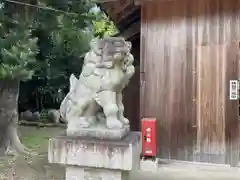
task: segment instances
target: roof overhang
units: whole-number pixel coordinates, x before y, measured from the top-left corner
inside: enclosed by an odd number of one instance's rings
[[[170,0],[130,0],[133,1],[135,5],[142,5],[140,4],[148,2],[153,1],[172,1]],[[123,1],[121,0],[95,0],[96,3],[103,3],[112,2]]]
[[[128,39],[140,32],[140,6],[139,6],[135,4],[136,0],[98,0],[96,1],[98,5],[110,18],[115,24],[117,27],[120,33],[118,35],[123,37],[126,39]]]

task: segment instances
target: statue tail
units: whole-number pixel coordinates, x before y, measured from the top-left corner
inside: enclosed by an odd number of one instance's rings
[[[66,118],[67,104],[66,97],[65,97],[62,102],[60,106],[60,114],[63,120],[64,119],[66,121],[67,121]]]

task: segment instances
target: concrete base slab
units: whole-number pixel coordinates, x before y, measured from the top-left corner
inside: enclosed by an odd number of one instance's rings
[[[129,173],[128,171],[112,170],[107,169],[103,169],[97,168],[99,169],[93,168],[83,168],[75,166],[68,166],[66,169],[66,180],[128,180],[129,178]]]
[[[169,169],[164,169],[166,168],[159,170],[159,172],[158,173],[146,172],[140,172],[132,174],[131,173],[129,180],[239,180],[240,174],[232,172],[233,173],[220,172],[218,173],[214,172],[210,172],[206,173],[201,171],[194,171],[190,170],[180,171]]]
[[[239,179],[240,175],[240,168],[234,167],[230,167],[230,165],[212,164],[208,163],[192,162],[172,160],[162,159],[158,159],[158,170],[154,169],[150,171],[150,167],[152,167],[153,163],[141,161],[141,171],[137,174],[138,173],[131,174],[130,179],[135,180],[143,180],[147,179],[156,180],[162,179],[167,180],[177,180],[181,179],[188,180],[235,180]],[[142,165],[144,164],[145,166]],[[147,170],[148,172],[145,171]]]
[[[143,158],[140,162],[140,170],[143,171],[153,172],[157,172],[159,167],[158,166],[158,159],[152,160],[143,160]]]

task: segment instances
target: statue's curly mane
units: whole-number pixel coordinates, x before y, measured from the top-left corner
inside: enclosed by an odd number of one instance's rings
[[[118,37],[108,37],[110,38],[98,39],[93,39],[91,43],[90,42],[91,51],[100,56],[104,54],[104,53],[107,55],[113,55],[117,53],[127,53],[131,51],[131,42],[126,41],[122,38]]]

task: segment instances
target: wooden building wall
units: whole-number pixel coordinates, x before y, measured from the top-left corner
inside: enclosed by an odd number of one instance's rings
[[[192,160],[208,162],[225,163],[228,161],[230,153],[235,146],[238,139],[238,112],[237,101],[229,101],[229,79],[238,79],[239,57],[238,59],[240,35],[240,0],[172,0],[163,2],[159,1],[148,1],[142,5],[141,20],[141,83],[141,117],[156,117],[158,122],[158,153],[160,157],[182,160]]]

